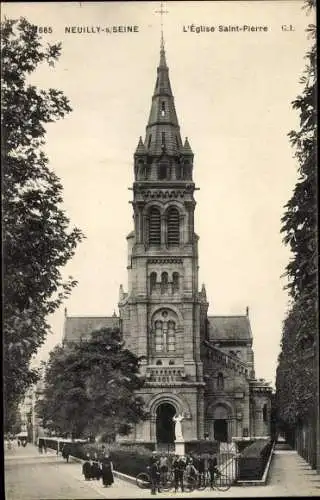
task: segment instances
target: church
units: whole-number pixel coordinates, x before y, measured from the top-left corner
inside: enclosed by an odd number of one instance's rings
[[[217,316],[208,314],[209,302],[204,284],[200,289],[198,281],[198,238],[194,226],[195,200],[194,195],[196,188],[193,178],[194,154],[188,139],[182,140],[170,80],[164,45],[162,38],[155,85],[144,140],[140,137],[133,158],[133,198],[132,202],[134,228],[127,237],[128,255],[128,283],[126,292],[120,285],[119,302],[119,316],[99,317],[65,317],[63,344],[87,338],[93,330],[105,327],[119,327],[127,348],[142,357],[141,372],[146,381],[139,393],[143,398],[149,418],[137,425],[129,436],[121,437],[122,442],[148,443],[159,447],[175,441],[173,416],[183,415],[182,425],[183,439],[189,441],[207,438],[224,442],[251,437],[265,437],[270,435],[271,386],[263,380],[255,377],[253,341],[248,310],[236,316]]]

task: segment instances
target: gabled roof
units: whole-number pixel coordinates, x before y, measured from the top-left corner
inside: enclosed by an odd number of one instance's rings
[[[65,320],[64,330],[63,343],[73,342],[77,342],[86,338],[90,335],[92,331],[102,328],[114,328],[119,327],[120,322],[119,317],[115,316],[110,316],[106,317],[66,317]]]
[[[252,341],[252,335],[249,318],[245,315],[240,316],[208,316],[208,340],[213,341],[247,341]]]

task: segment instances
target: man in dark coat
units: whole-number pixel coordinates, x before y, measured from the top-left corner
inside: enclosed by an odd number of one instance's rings
[[[151,462],[149,469],[151,484],[151,494],[156,494],[156,491],[160,492],[159,484],[160,478],[160,473],[159,464],[158,460],[154,458]]]
[[[213,456],[209,458],[208,465],[208,469],[210,476],[210,487],[213,488],[214,483],[215,475],[217,471],[217,457],[218,456],[214,455]]]
[[[200,456],[198,460],[197,467],[199,475],[199,487],[201,484],[205,484],[205,460],[204,458]]]
[[[176,456],[176,457],[173,462],[174,479],[175,491],[176,493],[180,485],[182,493],[184,490],[184,486],[183,481],[184,473],[186,466],[186,459],[185,461],[183,457]]]

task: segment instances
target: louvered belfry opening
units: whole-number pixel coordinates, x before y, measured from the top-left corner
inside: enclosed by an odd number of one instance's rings
[[[172,208],[168,210],[167,223],[167,239],[168,245],[179,245],[180,241],[180,223],[179,212],[176,208]]]
[[[160,245],[161,241],[161,219],[159,210],[155,208],[151,208],[151,209],[149,213],[149,244]]]

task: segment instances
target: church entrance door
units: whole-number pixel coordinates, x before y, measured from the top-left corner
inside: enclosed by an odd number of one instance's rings
[[[227,420],[225,419],[216,419],[214,422],[214,439],[221,442],[227,442],[228,440],[228,427]]]
[[[174,424],[173,417],[177,411],[172,404],[168,403],[163,403],[158,406],[156,414],[156,436],[158,444],[167,444],[165,445],[173,444],[175,439],[174,432]]]

